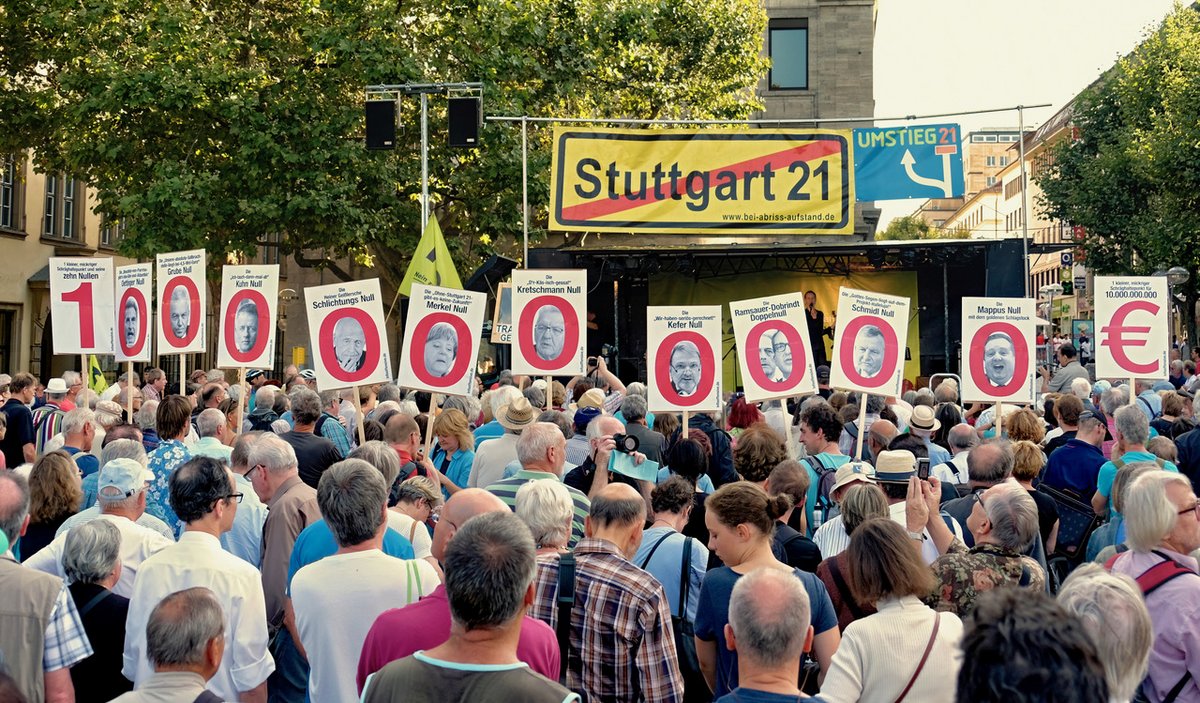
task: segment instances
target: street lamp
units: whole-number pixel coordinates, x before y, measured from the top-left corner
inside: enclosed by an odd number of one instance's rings
[[[1175,318],[1176,298],[1178,288],[1185,284],[1190,279],[1190,274],[1188,270],[1181,266],[1174,266],[1165,272],[1169,288],[1170,310],[1171,315],[1170,322],[1170,345],[1173,350],[1175,347],[1175,326],[1176,322]]]

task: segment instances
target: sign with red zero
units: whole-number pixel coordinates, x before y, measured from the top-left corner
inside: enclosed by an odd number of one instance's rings
[[[770,297],[730,302],[730,307],[735,338],[738,346],[738,362],[741,369],[746,400],[751,402],[816,393],[817,385],[801,292]]]
[[[148,303],[152,299],[153,265],[148,263],[116,267],[116,293],[117,305],[115,309],[116,340],[115,353],[116,361],[151,361],[152,347],[149,333],[152,327],[152,311]]]
[[[647,308],[647,348],[650,359],[648,378],[650,411],[704,411],[719,410],[721,405],[721,379],[717,361],[720,357],[720,348],[722,319],[720,306],[691,306],[684,308],[653,306]]]
[[[1036,301],[1032,299],[967,297],[962,300],[962,305],[963,373],[961,393],[963,400],[970,402],[1004,402],[1025,404],[1035,402],[1038,386],[1034,358],[1036,327]]]
[[[581,374],[585,372],[585,350],[586,270],[566,270],[524,269],[513,271],[512,311],[515,322],[513,350],[513,373],[541,376]]]
[[[1169,375],[1170,316],[1167,280],[1162,276],[1138,277],[1111,277],[1095,276],[1094,309],[1095,328],[1097,332],[1094,352],[1097,378],[1114,378],[1167,379]]]
[[[837,318],[839,324],[834,342],[830,379],[831,387],[852,391],[898,396],[901,392],[903,377],[903,365],[911,301],[907,298],[842,287],[840,291]]]
[[[203,249],[165,254],[159,254],[156,258],[156,273],[159,315],[158,336],[159,354],[168,354],[204,352],[206,348],[207,288],[205,277],[206,254]]]
[[[51,327],[54,354],[110,354],[114,352],[114,280],[112,258],[70,257],[52,257],[50,261]]]
[[[477,292],[413,284],[397,383],[402,387],[450,395],[468,395],[474,392],[475,369],[486,308],[486,295]]]
[[[219,317],[221,328],[221,340],[218,346],[218,366],[222,368],[239,368],[272,367],[274,354],[279,271],[278,265],[235,265],[223,267],[221,305]]]
[[[313,356],[313,366],[319,389],[338,388],[391,381],[391,364],[378,279],[365,280],[305,288],[304,292]]]

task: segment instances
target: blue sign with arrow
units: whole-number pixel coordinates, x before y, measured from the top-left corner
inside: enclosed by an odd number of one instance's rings
[[[854,173],[856,201],[866,201],[917,198],[948,198],[961,196],[964,192],[961,133],[957,123],[883,128],[854,129]]]

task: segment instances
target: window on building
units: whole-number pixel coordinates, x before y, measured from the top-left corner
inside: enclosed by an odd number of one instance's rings
[[[100,232],[100,243],[102,247],[115,248],[124,236],[126,229],[126,225],[124,221],[116,220],[105,217]]]
[[[1006,166],[1009,162],[1009,158],[1006,156],[1000,156],[999,159],[999,165],[1002,167]]]
[[[772,19],[769,24],[768,49],[772,65],[769,72],[768,81],[771,90],[799,89],[808,89],[808,19]]]
[[[985,166],[992,167],[996,166],[996,157],[990,155],[985,157]]]
[[[986,176],[986,185],[989,187],[995,185],[998,179],[994,176]]]
[[[55,175],[46,177],[45,208],[43,223],[43,236],[77,241],[81,239],[81,224],[83,217],[83,206],[84,196],[82,184],[72,177]]]
[[[984,140],[983,135],[979,134],[971,134],[971,141],[974,143],[982,143]]]
[[[10,155],[0,155],[0,229],[18,230],[21,226],[20,213],[23,200],[17,174],[18,158]]]

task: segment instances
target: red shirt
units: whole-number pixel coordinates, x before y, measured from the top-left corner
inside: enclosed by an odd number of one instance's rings
[[[385,611],[374,622],[364,642],[358,665],[356,679],[360,695],[368,676],[378,671],[392,661],[401,659],[421,650],[429,650],[445,642],[450,637],[451,619],[445,585],[441,585],[423,599],[402,608]],[[560,653],[555,632],[544,622],[525,615],[522,625],[516,656],[534,671],[554,681],[558,681],[560,669]]]

